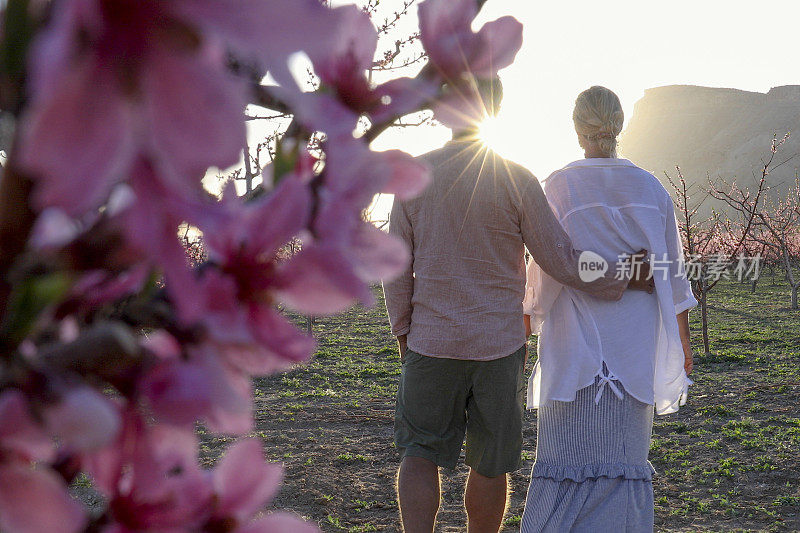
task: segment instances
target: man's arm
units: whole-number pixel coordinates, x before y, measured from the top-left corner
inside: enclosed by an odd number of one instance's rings
[[[406,355],[407,347],[407,334],[397,336],[398,349],[401,363],[404,361]]]
[[[390,320],[391,330],[394,335],[398,337],[401,359],[405,356],[405,340],[411,324],[413,287],[414,283],[413,270],[413,230],[405,209],[401,201],[395,199],[391,210],[390,217],[389,233],[395,236],[405,243],[411,253],[412,257],[407,269],[399,276],[392,281],[384,282],[383,286],[387,311]]]
[[[524,242],[532,257],[543,270],[558,282],[584,291],[600,298],[608,300],[619,300],[628,285],[628,280],[613,279],[614,273],[609,269],[603,277],[591,282],[584,282],[579,276],[579,257],[582,251],[574,248],[571,241],[553,212],[538,181],[532,175],[529,179],[521,180],[525,185],[522,191],[520,210],[520,226]]]

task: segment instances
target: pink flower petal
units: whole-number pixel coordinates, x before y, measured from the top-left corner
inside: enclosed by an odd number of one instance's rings
[[[231,277],[214,270],[210,270],[204,273],[200,286],[203,296],[203,321],[214,341],[223,344],[247,344],[252,342],[248,320],[247,311],[244,306],[237,298],[237,288],[235,282]]]
[[[332,14],[336,18],[334,34],[329,46],[313,51],[309,55],[315,71],[324,84],[334,88],[340,100],[350,108],[359,111],[369,109],[373,104],[375,97],[366,76],[366,70],[371,67],[377,46],[378,36],[370,17],[355,5],[347,5],[333,9]]]
[[[485,106],[480,96],[471,88],[467,86],[453,88],[451,93],[438,101],[433,109],[436,120],[448,127],[455,130],[477,127],[487,116]]]
[[[245,222],[244,228],[247,232],[246,247],[252,250],[257,250],[259,254],[271,255],[303,229],[308,219],[311,205],[311,196],[308,186],[292,176],[288,176],[283,179],[271,194],[262,201],[258,201],[251,206],[246,207],[253,212]]]
[[[186,488],[185,484],[199,482],[203,472],[198,463],[197,448],[199,444],[192,428],[174,426],[165,424],[149,425],[143,422],[135,441],[135,451],[129,459],[131,463],[132,483],[131,498],[142,503],[174,498],[181,488]],[[211,491],[208,486],[206,492]]]
[[[214,514],[219,517],[233,517],[239,522],[247,521],[268,503],[277,494],[283,475],[280,465],[266,463],[260,441],[254,438],[242,439],[230,447],[213,471],[213,484],[218,500],[218,506]]]
[[[409,262],[409,252],[399,239],[380,230],[371,224],[363,223],[354,244],[351,248],[356,273],[366,282],[385,280],[389,280],[406,270]]]
[[[33,101],[23,122],[19,155],[21,163],[37,182],[36,199],[40,207],[54,206],[63,208],[70,215],[80,215],[99,206],[108,196],[113,185],[122,178],[131,164],[135,148],[131,134],[133,130],[129,108],[109,73],[93,66],[87,59],[72,68],[59,82],[59,91],[48,98]]]
[[[7,450],[12,450],[26,459],[48,461],[54,458],[54,447],[50,438],[34,420],[31,415],[27,401],[22,393],[14,389],[8,389],[0,395],[0,448]]]
[[[321,315],[337,313],[347,308],[358,299],[369,299],[371,295],[363,282],[352,274],[352,266],[338,251],[312,245],[304,248],[279,269],[279,284],[275,294],[279,300],[298,312],[310,315]]]
[[[148,333],[141,343],[143,347],[158,357],[165,360],[175,359],[179,357],[181,353],[181,346],[175,338],[164,330],[156,330],[156,331]]]
[[[128,459],[127,455],[131,453],[133,447],[132,443],[142,438],[143,428],[140,417],[134,410],[120,410],[120,417],[122,421],[122,426],[113,444],[99,450],[94,450],[81,455],[81,463],[84,470],[91,477],[96,488],[107,497],[112,496],[117,493],[121,474],[123,470],[123,462]]]
[[[470,72],[477,77],[492,77],[500,70],[510,65],[513,61],[522,45],[523,37],[523,25],[512,16],[506,16],[484,25],[478,33],[478,37],[484,45],[479,48],[479,52],[469,63]]]
[[[404,200],[417,196],[429,185],[431,177],[430,170],[427,166],[408,154],[399,150],[382,151],[376,154],[381,157],[390,170],[390,178],[388,182],[383,188],[382,192],[396,195],[399,199]]]
[[[54,249],[62,247],[66,245],[76,238],[80,233],[80,225],[75,219],[67,215],[63,210],[56,208],[46,208],[39,215],[36,220],[28,245],[35,249]]]
[[[471,24],[477,13],[477,3],[473,0],[428,0],[419,4],[420,39],[432,62],[446,78],[456,77],[467,69],[469,59],[473,56],[478,41],[471,30]]]
[[[31,48],[28,67],[28,83],[32,93],[37,98],[51,98],[61,90],[60,80],[73,66],[74,57],[82,52],[75,38],[76,28],[80,27],[85,32],[98,33],[103,25],[100,3],[95,0],[74,0],[67,2],[60,2],[53,6],[49,24],[45,30],[39,33]]]
[[[314,131],[324,132],[329,139],[340,140],[352,140],[357,125],[358,115],[332,96],[321,92],[302,92],[283,89],[275,92],[290,104],[295,112],[295,117],[301,124]]]
[[[425,103],[433,99],[438,92],[439,84],[436,80],[404,77],[394,79],[379,86],[375,90],[376,96],[382,99],[382,105],[375,109],[370,111],[369,115],[373,123],[381,123],[395,117],[401,117],[409,113],[416,111]]]
[[[202,418],[210,409],[212,400],[210,393],[212,386],[211,381],[204,368],[195,364],[177,361],[169,361],[158,365],[150,370],[144,378],[140,381],[138,389],[143,396],[148,399],[154,414],[158,420],[176,425],[192,426],[194,422]]]
[[[265,360],[267,370],[275,363],[269,363],[269,357],[276,358],[279,364],[296,363],[308,360],[312,354],[316,344],[313,338],[302,333],[289,321],[278,312],[269,306],[251,306],[250,313],[250,321],[252,334],[261,346],[268,350],[268,355]]]
[[[45,468],[33,468],[13,463],[0,464],[0,528],[6,533],[71,533],[80,531],[85,526],[86,520],[82,506],[70,496],[64,483],[58,475]]]
[[[201,294],[197,289],[196,279],[190,268],[186,253],[177,236],[178,227],[189,211],[197,207],[175,197],[175,192],[164,187],[150,165],[140,160],[136,165],[130,178],[130,182],[136,197],[135,202],[122,214],[123,226],[130,242],[141,250],[150,261],[163,268],[168,293],[178,309],[181,319],[188,323],[198,320],[201,309]],[[214,204],[208,202],[209,216],[213,216]]]
[[[255,62],[272,71],[280,71],[276,78],[282,80],[289,73],[285,63],[291,53],[302,50],[312,53],[317,48],[326,48],[330,39],[329,35],[335,30],[334,17],[330,9],[325,8],[316,0],[176,0],[169,8],[182,17],[195,23],[209,35],[214,36],[232,48],[239,58]]]
[[[210,411],[205,416],[205,420],[210,430],[216,433],[239,435],[249,432],[253,425],[252,381],[250,377],[226,364],[222,360],[222,350],[215,354],[213,346],[205,346],[192,351],[192,359],[205,367],[209,376],[213,377],[211,393],[212,398]]]
[[[186,56],[159,49],[153,52],[141,77],[144,101],[144,118],[149,127],[151,151],[159,156],[157,160],[162,167],[159,178],[170,180],[171,186],[189,196],[195,195],[200,189],[200,180],[209,166],[227,168],[239,160],[246,132],[242,117],[245,105],[243,84],[225,72],[222,65],[207,55]]]
[[[89,387],[83,386],[68,390],[58,403],[45,409],[43,414],[48,429],[59,438],[63,446],[71,450],[81,452],[100,448],[111,442],[116,436],[120,428],[120,421],[116,410],[107,398]]]

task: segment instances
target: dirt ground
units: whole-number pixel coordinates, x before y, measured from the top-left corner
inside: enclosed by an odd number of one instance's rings
[[[690,402],[679,413],[656,419],[650,458],[655,467],[656,529],[660,531],[800,531],[800,312],[788,309],[788,289],[765,282],[756,295],[750,295],[746,286],[731,283],[718,286],[710,297],[712,356],[698,356]],[[315,320],[314,333],[320,346],[313,362],[285,374],[256,381],[256,433],[262,440],[269,459],[285,464],[286,479],[272,507],[298,513],[330,532],[399,531],[394,479],[399,459],[393,444],[393,409],[399,371],[399,361],[381,301],[372,309],[356,308],[343,315]],[[527,413],[524,434],[523,467],[511,477],[511,504],[506,517],[504,531],[518,531],[529,473],[535,454],[535,413]],[[467,469],[462,464],[454,471],[443,471],[442,504],[436,531],[464,532],[463,485]],[[201,454],[211,465],[226,446],[226,440],[204,435]],[[698,319],[692,321],[696,352],[700,347]]]

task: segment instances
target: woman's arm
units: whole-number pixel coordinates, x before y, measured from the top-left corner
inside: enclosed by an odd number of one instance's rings
[[[693,368],[693,360],[690,335],[689,322],[689,309],[677,314],[680,337],[684,353],[684,368],[687,375],[691,373]]]

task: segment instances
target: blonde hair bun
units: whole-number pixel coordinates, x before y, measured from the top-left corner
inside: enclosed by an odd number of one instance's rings
[[[573,116],[576,132],[592,141],[596,141],[601,151],[608,157],[616,157],[617,137],[622,129],[624,121],[624,115],[619,97],[612,91],[602,86],[594,86],[580,93],[576,100]]]

